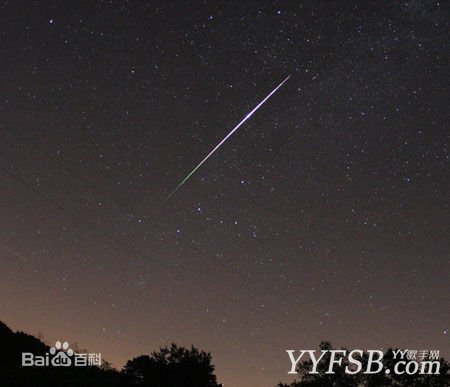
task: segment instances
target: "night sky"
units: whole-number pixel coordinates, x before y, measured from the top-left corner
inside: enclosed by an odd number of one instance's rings
[[[272,386],[287,378],[290,363],[285,349],[314,349],[322,339],[352,349],[385,349],[391,346],[412,349],[441,349],[441,355],[449,357],[449,282],[448,91],[448,6],[443,1],[364,1],[360,2],[296,1],[194,1],[0,1],[0,319],[15,329],[42,335],[48,344],[64,339],[98,353],[120,368],[126,360],[174,342],[211,351],[219,381],[235,387]],[[168,194],[239,121],[288,75],[287,82],[165,203]]]

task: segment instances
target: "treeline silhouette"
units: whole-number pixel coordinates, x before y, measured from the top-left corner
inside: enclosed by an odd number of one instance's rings
[[[393,370],[396,362],[403,360],[398,357],[394,360],[394,349],[388,349],[384,354],[382,362],[383,366],[382,372],[374,374],[365,374],[363,371],[353,375],[345,372],[345,367],[350,364],[346,358],[342,358],[342,366],[333,368],[334,374],[327,373],[329,367],[331,355],[327,352],[317,366],[317,374],[311,374],[312,366],[311,360],[307,359],[301,362],[296,369],[300,379],[289,384],[279,383],[277,387],[324,387],[328,386],[345,387],[357,387],[361,386],[370,387],[399,386],[418,387],[446,387],[450,386],[449,364],[444,358],[439,358],[440,368],[438,375],[430,375],[417,373],[409,376],[406,372],[398,375],[392,372],[386,374],[385,369]],[[362,370],[367,370],[368,356],[365,352],[362,356],[354,358],[362,362]],[[319,346],[320,350],[330,350],[334,349],[330,342],[322,342]],[[316,356],[321,356],[318,351]]]
[[[21,365],[23,351],[42,356],[49,352],[50,347],[34,336],[21,332],[14,332],[5,324],[0,321],[0,387],[175,387],[218,387],[222,386],[217,380],[212,362],[211,355],[194,347],[187,349],[173,344],[150,354],[136,357],[128,361],[122,370],[118,371],[105,362],[102,366],[64,366],[25,367]],[[334,368],[335,374],[326,373],[329,366],[330,355],[328,351],[317,367],[318,374],[311,374],[312,362],[307,359],[300,362],[297,368],[299,379],[289,384],[278,383],[277,387],[302,387],[309,386],[326,387],[331,386],[342,387],[421,386],[439,387],[450,386],[449,363],[440,357],[440,375],[398,374],[390,373],[365,374],[361,372],[353,375],[344,372],[348,361],[344,358],[341,366]],[[396,362],[393,355],[393,350],[389,349],[385,353],[383,360],[384,369],[393,369]],[[319,346],[320,350],[329,350],[333,349],[329,342],[323,342]],[[367,353],[358,359],[363,363],[363,370],[367,368]],[[287,361],[286,368],[291,365]]]
[[[4,323],[0,321],[0,387],[7,387],[149,387],[220,387],[214,372],[210,354],[193,347],[189,349],[183,348],[173,344],[149,355],[143,355],[128,361],[123,369],[119,371],[106,364],[99,366],[62,366],[58,367],[50,366],[37,367],[33,366],[25,367],[21,366],[22,358],[22,352],[29,352],[35,355],[44,356],[49,353],[50,347],[34,336],[20,332],[14,332]]]

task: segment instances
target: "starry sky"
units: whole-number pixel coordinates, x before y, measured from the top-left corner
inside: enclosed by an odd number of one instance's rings
[[[347,348],[385,349],[391,346],[413,349],[440,349],[443,356],[449,357],[449,231],[447,111],[448,9],[444,2],[417,0],[336,2],[320,1],[75,1],[0,1],[1,68],[0,85],[0,319],[15,329],[42,335],[49,344],[58,339],[74,342],[121,367],[126,360],[174,342],[211,351],[219,381],[235,387],[270,386],[288,379],[289,361],[285,349],[315,349],[322,339]],[[291,78],[165,203],[168,194],[238,122],[289,74]]]

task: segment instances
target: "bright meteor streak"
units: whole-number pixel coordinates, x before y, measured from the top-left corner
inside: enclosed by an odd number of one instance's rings
[[[172,192],[168,195],[167,200],[176,193],[181,186],[184,185],[189,178],[207,161],[209,157],[213,155],[232,134],[236,131],[272,96],[290,77],[289,75],[253,109],[250,113],[246,115],[244,119],[235,126],[212,150],[188,175],[184,178]]]

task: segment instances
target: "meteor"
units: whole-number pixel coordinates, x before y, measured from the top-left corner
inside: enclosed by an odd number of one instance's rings
[[[201,162],[182,180],[168,196],[166,199],[166,201],[176,193],[201,166],[229,139],[233,134],[235,132],[270,98],[290,77],[289,75],[272,91],[249,113],[220,141]]]

